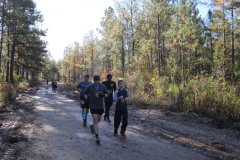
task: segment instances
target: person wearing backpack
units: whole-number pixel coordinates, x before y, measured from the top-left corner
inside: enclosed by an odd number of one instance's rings
[[[122,123],[120,133],[122,136],[126,136],[125,133],[128,123],[128,114],[127,103],[130,99],[130,95],[128,90],[124,88],[124,82],[123,80],[119,80],[118,83],[118,87],[119,87],[115,92],[114,94],[113,101],[116,102],[115,112],[114,119],[114,135],[117,135],[118,133],[118,129],[120,125],[121,121]]]
[[[57,86],[57,81],[53,80],[52,83],[52,89],[55,93],[56,92]]]
[[[105,85],[100,83],[100,77],[99,75],[95,75],[94,78],[94,84],[88,86],[84,93],[85,98],[89,98],[89,105],[90,111],[92,115],[93,119],[93,124],[90,125],[91,133],[94,134],[95,134],[96,139],[96,143],[100,144],[100,141],[98,133],[99,130],[98,125],[101,120],[102,115],[104,111],[104,107],[103,102],[105,97],[106,98],[108,95],[108,91]]]

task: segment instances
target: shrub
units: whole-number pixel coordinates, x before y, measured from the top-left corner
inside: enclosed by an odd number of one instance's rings
[[[172,83],[171,82],[168,77],[163,77],[159,78],[156,76],[150,74],[147,76],[138,76],[136,72],[135,75],[129,76],[128,82],[128,86],[130,90],[131,94],[131,98],[133,102],[142,104],[147,105],[176,105],[180,102],[182,107],[176,108],[181,111],[192,111],[197,112],[201,114],[209,116],[222,117],[227,117],[233,120],[240,121],[240,97],[238,93],[240,89],[228,83],[222,79],[215,79],[212,77],[208,77],[200,76],[192,77],[186,85],[181,84],[179,85]]]
[[[199,112],[206,115],[215,116],[226,116],[231,119],[238,120],[240,120],[240,102],[239,104],[240,98],[235,93],[234,85],[228,84],[221,79],[216,80],[212,78],[197,77],[193,79],[189,81],[190,82],[186,85],[187,86],[182,88],[183,94],[183,102],[184,110]]]
[[[17,88],[18,93],[19,92],[23,92],[22,91],[27,89],[29,86],[29,85],[28,81],[24,80],[24,81],[19,82]]]

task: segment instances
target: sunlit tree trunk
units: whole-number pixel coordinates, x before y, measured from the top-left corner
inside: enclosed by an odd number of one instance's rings
[[[234,9],[232,4],[231,13],[232,24],[231,33],[231,48],[232,56],[231,54],[232,62],[232,80],[234,80],[235,76],[235,51],[234,40],[235,42],[234,35]]]
[[[160,78],[161,66],[161,46],[160,48],[161,42],[160,27],[160,16],[158,13],[157,20],[157,53],[158,67],[158,75]]]
[[[10,69],[9,71],[10,63],[9,64],[10,55],[10,42],[8,39],[7,44],[7,55],[8,59],[7,62],[6,66],[7,64],[6,69],[6,81],[9,82],[9,73]],[[8,36],[9,38],[9,28],[7,32]]]
[[[121,66],[122,70],[122,75],[124,78],[125,74],[124,76],[125,72],[125,56],[124,43],[124,32],[122,29],[122,40],[121,38],[122,46],[121,59],[122,68]]]
[[[4,31],[5,21],[4,23],[5,15],[5,10],[6,0],[3,0],[3,4],[1,8],[2,8],[2,12],[1,23],[1,32],[0,47],[0,74],[2,71],[2,58],[3,44],[3,39]]]

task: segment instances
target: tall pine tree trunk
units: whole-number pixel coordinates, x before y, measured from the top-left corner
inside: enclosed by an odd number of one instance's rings
[[[13,43],[11,49],[10,65],[10,79],[11,83],[14,83],[14,58],[16,46],[16,39],[14,36],[14,39],[12,43]]]
[[[16,67],[16,73],[19,77],[20,73],[20,66],[18,64]]]
[[[6,75],[6,81],[9,82],[9,74],[10,68],[9,70],[10,64],[9,60],[10,58],[10,43],[8,39],[7,44],[7,55],[8,59],[7,62]],[[7,32],[8,36],[9,38],[9,28]]]
[[[157,20],[157,53],[158,67],[158,75],[160,78],[161,66],[161,47],[160,49],[161,42],[160,35],[161,37],[160,32],[160,16],[158,13]]]
[[[125,77],[125,56],[124,43],[124,32],[122,29],[122,40],[121,38],[122,44],[122,49],[121,56],[121,60],[122,68],[121,66],[122,70],[122,76]]]
[[[183,46],[184,48],[183,43],[183,35],[181,32],[181,53],[180,51],[181,55],[181,60],[182,74],[182,81],[185,85],[185,77],[184,64],[184,53]]]
[[[232,62],[232,75],[231,73],[232,77],[232,80],[234,80],[235,76],[235,68],[234,70],[235,66],[235,51],[234,40],[235,42],[234,37],[234,12],[233,11],[234,9],[232,5],[231,14],[232,22],[231,37],[231,45],[232,49],[231,47],[232,56],[231,54]]]
[[[1,22],[1,32],[0,47],[0,74],[2,71],[2,57],[3,43],[3,37],[4,33],[3,35],[4,29],[4,27],[5,23],[4,25],[5,12],[5,8],[6,0],[3,1],[2,11],[2,15],[1,19],[2,17]]]
[[[74,71],[74,74],[73,72],[74,76],[73,79],[74,77],[73,81],[74,85],[76,82],[76,63],[75,65],[76,61],[76,57],[75,52],[74,50],[74,67],[73,65],[74,69],[73,67]]]
[[[94,76],[94,56],[93,45],[92,43],[91,50],[91,76]]]
[[[153,70],[153,66],[154,62],[153,57],[153,52],[151,47],[150,52],[150,56],[151,62],[150,60],[151,63],[150,64],[151,70]]]
[[[68,79],[69,77],[68,82],[71,83],[71,58],[69,56],[69,72]]]
[[[26,78],[28,81],[29,77],[29,71],[27,67],[26,72]]]
[[[213,48],[212,35],[212,30],[210,27],[210,47],[211,53],[211,57],[212,69],[213,67],[214,56],[213,53],[214,55]]]
[[[21,76],[23,80],[25,78],[24,75],[25,70],[24,67],[22,67]]]
[[[165,47],[165,38],[163,35],[162,40],[162,44],[161,57],[161,63],[163,70],[164,68],[164,61]]]
[[[225,10],[223,5],[223,55],[224,59],[223,66],[223,70],[224,74],[223,72],[223,78],[225,78],[226,74],[226,33],[225,22],[226,24],[225,19]]]
[[[132,54],[134,57],[134,30],[133,26],[134,28],[133,23],[133,1],[131,1],[131,7],[130,11],[131,21],[131,48]]]

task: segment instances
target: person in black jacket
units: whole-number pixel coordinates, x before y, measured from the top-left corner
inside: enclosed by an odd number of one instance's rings
[[[128,90],[124,88],[124,83],[121,79],[118,83],[119,89],[116,90],[114,94],[113,101],[116,102],[116,106],[114,118],[114,135],[117,135],[118,133],[118,128],[122,120],[121,130],[120,133],[122,136],[126,136],[125,134],[126,128],[128,124],[128,114],[127,103],[130,99],[130,95]]]
[[[113,92],[117,91],[116,90],[116,84],[113,80],[112,82],[112,76],[113,75],[109,74],[107,76],[107,81],[105,81],[101,84],[103,84],[107,87],[108,91],[108,96],[109,97],[105,98],[105,113],[104,118],[105,122],[106,120],[110,123],[111,121],[109,117],[109,112],[111,107],[113,103]]]
[[[53,80],[55,81],[52,81],[52,89],[55,93],[56,92],[57,86],[57,81]]]
[[[89,126],[92,134],[95,134],[96,138],[96,143],[100,144],[100,138],[99,140],[98,132],[99,130],[98,125],[101,120],[102,115],[104,111],[104,107],[103,102],[104,98],[108,96],[108,92],[106,86],[100,83],[100,77],[99,75],[95,75],[94,78],[94,84],[89,85],[86,89],[84,93],[85,98],[89,98],[89,105],[90,111],[92,115],[93,119],[93,124]]]

